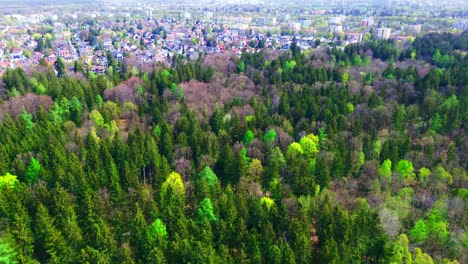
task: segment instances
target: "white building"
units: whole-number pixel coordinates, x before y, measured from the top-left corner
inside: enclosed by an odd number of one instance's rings
[[[468,20],[461,20],[456,23],[452,24],[452,28],[454,29],[463,31],[468,30]]]
[[[341,25],[331,25],[328,27],[329,31],[336,33],[340,33],[343,32],[343,26]]]
[[[210,11],[208,11],[204,13],[205,19],[208,20],[212,20],[214,17],[214,13]]]
[[[24,59],[24,57],[22,49],[17,49],[19,48],[15,49],[10,53],[10,61],[12,62],[16,62]]]
[[[391,34],[391,29],[389,28],[377,28],[377,37],[378,39],[382,39],[385,40],[390,38]]]

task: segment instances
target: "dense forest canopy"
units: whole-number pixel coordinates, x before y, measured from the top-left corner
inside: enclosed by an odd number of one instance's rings
[[[460,35],[429,34],[402,48],[396,48],[392,42],[372,40],[366,43],[350,45],[343,49],[321,47],[311,52],[301,51],[294,42],[287,52],[261,52],[234,57],[227,55],[207,55],[191,62],[182,57],[175,59],[170,67],[162,65],[150,72],[140,71],[109,58],[114,70],[99,76],[76,64],[70,73],[60,59],[54,68],[40,65],[34,73],[28,75],[21,69],[8,70],[3,77],[0,92],[0,263],[467,263],[468,138],[466,133],[468,117],[468,36],[466,32]]]

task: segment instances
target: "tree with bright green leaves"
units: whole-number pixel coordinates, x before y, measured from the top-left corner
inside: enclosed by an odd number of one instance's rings
[[[26,124],[26,128],[29,129],[33,128],[34,126],[34,122],[32,120],[32,114],[27,113],[24,107],[23,108],[23,112],[21,113],[21,117],[25,123]]]
[[[5,264],[14,264],[18,263],[17,259],[16,258],[18,254],[15,251],[11,244],[6,241],[6,239],[2,238],[0,238],[0,263]]]
[[[33,157],[32,157],[29,164],[27,168],[26,177],[27,182],[31,185],[35,182],[41,168],[41,166],[39,162]]]
[[[429,183],[429,179],[431,175],[431,171],[428,168],[422,167],[419,169],[419,173],[418,176],[419,180],[423,185],[424,186],[428,184]]]
[[[264,142],[268,143],[269,142],[274,142],[274,141],[276,138],[277,134],[275,130],[269,130],[264,136]]]
[[[311,134],[301,138],[300,143],[299,143],[304,154],[305,155],[310,158],[315,156],[319,151],[319,138],[315,135],[311,133]]]
[[[434,131],[436,133],[442,132],[441,131],[443,127],[443,122],[442,118],[439,113],[436,113],[432,119],[431,118],[430,126],[430,130]]]
[[[304,152],[301,145],[299,143],[295,142],[294,142],[290,144],[287,150],[286,155],[288,159],[293,159],[303,154],[304,154]]]
[[[197,212],[198,216],[198,222],[201,223],[205,222],[206,221],[210,222],[218,220],[214,213],[213,208],[213,206],[210,199],[209,198],[205,198],[200,204],[199,208]]]
[[[281,252],[280,248],[276,245],[272,245],[274,246],[270,246],[270,248],[268,249],[267,260],[268,258],[268,263],[279,264],[281,263]]]
[[[409,250],[408,245],[409,247],[409,242],[408,238],[405,234],[401,234],[398,238],[393,244],[392,252],[393,256],[391,257],[390,262],[392,264],[403,264],[401,263],[411,264],[412,262],[412,256],[410,251]]]
[[[89,118],[92,122],[93,121],[96,126],[104,126],[104,119],[101,114],[98,110],[94,109],[89,114]]]
[[[236,69],[238,73],[244,72],[246,67],[244,61],[241,60],[236,66]]]
[[[449,236],[449,225],[443,213],[438,209],[433,209],[426,220],[428,239],[431,243],[436,245],[441,246],[445,245]]]
[[[249,145],[254,139],[254,135],[252,131],[251,130],[247,130],[243,137],[243,141],[244,145]]]
[[[250,162],[251,158],[247,156],[247,150],[245,147],[243,148],[239,151],[239,155],[241,159],[242,162],[238,165],[246,165]],[[243,166],[241,167],[243,168],[247,166]],[[244,171],[242,168],[242,171],[242,172]],[[241,176],[241,175],[242,174],[238,175]]]
[[[274,201],[269,197],[263,197],[260,199],[260,203],[266,207],[268,209],[269,209],[274,205]]]
[[[296,61],[292,60],[290,61],[285,61],[284,63],[283,70],[285,71],[294,69],[296,65]]]
[[[399,161],[395,167],[395,171],[400,174],[400,175],[402,179],[405,184],[410,184],[414,182],[415,175],[413,166],[412,162],[408,160],[403,159]]]
[[[411,240],[412,241],[416,243],[424,242],[427,237],[427,227],[425,222],[423,219],[419,219],[415,224],[413,228],[409,231],[409,237]]]
[[[444,169],[441,165],[438,165],[434,170],[434,178],[435,178],[440,181],[450,185],[451,184],[453,183],[453,179],[451,174]]]
[[[370,72],[368,72],[365,76],[364,78],[365,84],[370,85],[371,85],[374,79],[374,77],[372,73]]]
[[[9,173],[4,174],[6,175],[0,176],[0,189],[5,188],[12,188],[16,186],[19,182],[17,178],[18,177]]]
[[[357,54],[355,54],[352,58],[352,65],[355,66],[361,66],[363,63],[361,56]]]
[[[431,256],[426,253],[423,253],[421,249],[417,247],[414,249],[413,260],[413,264],[434,264],[434,262]]]
[[[166,227],[166,226],[162,221],[162,220],[158,218],[148,227],[147,232],[147,237],[150,243],[153,244],[160,240],[160,239],[164,240],[168,237],[168,233]]]
[[[364,153],[361,151],[354,151],[351,156],[351,171],[354,175],[358,175],[357,174],[363,165],[364,165],[365,157]]]
[[[197,182],[198,184],[202,184],[205,183],[209,186],[216,186],[214,185],[218,184],[218,178],[216,175],[209,166],[205,166],[200,172],[198,175]]]
[[[392,169],[392,163],[390,159],[386,159],[381,165],[379,169],[378,168],[378,173],[380,177],[387,179],[389,181],[391,181]]]
[[[320,144],[322,144],[323,140],[327,138],[328,138],[328,134],[326,132],[325,134],[325,129],[324,127],[320,127],[319,130],[319,136],[318,134]]]
[[[182,205],[185,199],[185,189],[181,176],[177,172],[173,172],[168,175],[166,181],[162,184],[161,189],[161,196],[163,203],[167,201],[168,195],[170,192],[172,196],[172,197],[176,199],[179,203],[179,205]]]

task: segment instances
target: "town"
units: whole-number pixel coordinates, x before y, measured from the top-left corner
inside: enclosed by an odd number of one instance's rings
[[[400,46],[410,43],[419,35],[430,32],[461,32],[468,29],[467,14],[447,6],[444,11],[421,0],[416,9],[403,9],[401,1],[384,1],[381,7],[369,7],[367,1],[356,2],[345,7],[345,1],[332,1],[325,7],[322,1],[314,1],[312,5],[295,4],[291,7],[258,3],[239,5],[227,2],[223,5],[181,4],[175,11],[173,3],[150,3],[128,1],[108,3],[88,4],[61,7],[43,6],[39,8],[5,8],[0,19],[0,77],[8,69],[21,68],[28,72],[33,71],[37,65],[57,67],[58,60],[67,72],[85,71],[101,74],[111,71],[120,71],[122,67],[138,70],[152,70],[158,63],[170,65],[175,55],[196,61],[200,56],[215,53],[228,53],[233,54],[254,53],[264,49],[279,50],[288,50],[294,41],[301,50],[325,49],[334,46],[343,48],[348,44],[375,39],[389,40]]]

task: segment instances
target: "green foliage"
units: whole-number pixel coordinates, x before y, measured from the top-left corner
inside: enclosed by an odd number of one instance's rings
[[[103,104],[103,99],[101,95],[96,95],[95,99],[96,103],[96,105],[100,108],[102,108]]]
[[[429,179],[431,174],[431,171],[427,168],[423,167],[419,169],[419,173],[418,178],[419,176],[419,180],[423,185],[427,185],[429,183]]]
[[[324,139],[328,138],[328,134],[325,133],[325,129],[326,128],[323,127],[319,128],[319,136],[318,134],[320,145],[321,143]]]
[[[249,165],[249,166],[247,170],[247,175],[250,179],[255,181],[258,180],[262,177],[264,173],[264,169],[262,164],[260,160],[256,159],[252,159],[252,161]]]
[[[294,38],[291,50],[271,57],[269,52],[243,53],[236,62],[237,74],[222,66],[221,58],[205,56],[194,62],[175,54],[170,65],[160,65],[152,72],[139,72],[139,68],[116,62],[108,52],[109,69],[106,74],[65,75],[70,69],[63,69],[60,78],[42,61],[43,70],[27,74],[21,69],[7,69],[2,77],[0,111],[0,176],[0,234],[0,258],[14,258],[9,262],[28,263],[410,263],[431,263],[429,253],[437,262],[452,263],[444,258],[458,259],[468,244],[464,210],[467,197],[463,142],[467,122],[466,59],[458,50],[466,50],[468,33],[457,34],[431,34],[407,43],[404,49],[396,48],[392,42],[371,40],[327,51],[332,63],[319,64],[320,51],[300,51]],[[91,19],[78,25],[89,35],[83,36],[96,44],[104,32]],[[36,36],[39,49],[46,51],[52,43],[50,37]],[[369,68],[375,58],[390,66],[383,71]],[[409,58],[418,59],[420,65],[406,67]],[[218,86],[222,96],[205,96]],[[165,37],[164,28],[153,29],[153,34]],[[363,72],[357,76],[351,66],[359,66]],[[110,35],[125,40],[127,32]],[[73,70],[80,73],[83,67],[77,62]],[[134,21],[124,22],[131,33]],[[262,140],[254,140],[254,134],[263,133]],[[256,47],[265,45],[263,40],[253,42]],[[212,37],[208,36],[209,44],[217,44]],[[135,21],[139,28],[144,28],[143,22]],[[43,30],[52,33],[52,25]]]
[[[273,142],[276,138],[277,134],[275,130],[269,130],[264,136],[264,142],[268,143],[269,142]]]
[[[369,72],[365,75],[364,79],[366,84],[371,85],[374,79],[374,78],[373,74],[370,72]]]
[[[35,182],[41,168],[41,167],[38,161],[33,157],[32,157],[29,164],[27,168],[26,178],[28,183],[31,185]]]
[[[344,74],[343,72],[342,78],[341,80],[343,84],[347,84],[349,81],[350,76],[349,72],[345,72]]]
[[[20,182],[17,180],[17,176],[13,175],[9,173],[4,174],[6,175],[0,176],[0,189],[5,188],[13,188]]]
[[[395,242],[394,242],[392,250],[393,255],[391,259],[390,263],[396,263],[394,264],[404,263],[411,264],[412,262],[412,256],[410,252],[408,247],[409,245],[409,241],[406,235],[405,234],[401,234]]]
[[[287,157],[292,159],[295,158],[300,155],[304,154],[304,152],[301,145],[299,143],[295,142],[294,142],[289,145],[286,155]]]
[[[316,169],[316,159],[314,158],[310,160],[309,163],[309,167],[308,165],[309,172],[313,175],[315,173]]]
[[[216,175],[211,169],[209,166],[205,166],[202,170],[198,175],[198,181],[196,181],[200,184],[204,182],[209,186],[216,186],[214,185],[218,184],[218,179]]]
[[[5,239],[1,238],[0,239],[0,263],[9,264],[14,264],[19,263],[17,260],[17,254],[11,244],[6,241]]]
[[[400,160],[395,167],[395,171],[400,174],[405,184],[409,184],[413,182],[415,177],[415,175],[413,165],[411,161],[402,159],[404,160]]]
[[[426,253],[423,253],[421,249],[416,247],[414,250],[414,256],[413,263],[416,264],[434,264],[434,262],[430,256]]]
[[[89,114],[89,119],[94,122],[95,125],[100,126],[104,126],[104,119],[99,111],[95,109],[96,110],[92,110]]]
[[[249,145],[254,139],[254,135],[252,131],[251,130],[247,130],[243,137],[243,141],[244,145]]]
[[[171,73],[166,69],[165,69],[161,71],[160,74],[162,78],[167,78],[171,76]]]
[[[161,195],[162,201],[167,201],[169,191],[172,195],[172,197],[181,203],[184,201],[185,197],[185,189],[181,176],[176,172],[171,172],[161,187]]]
[[[443,168],[443,167],[439,165],[435,168],[434,173],[435,179],[439,180],[440,181],[444,182],[448,184],[452,184],[453,182],[452,175]]]
[[[24,126],[28,129],[29,129],[33,128],[35,124],[33,123],[32,119],[32,117],[33,119],[32,114],[27,113],[25,109],[23,107],[23,113],[22,111],[21,118],[22,118],[26,125]]]
[[[361,66],[363,63],[361,56],[357,54],[355,54],[352,59],[352,65],[355,66]]]
[[[381,165],[379,169],[378,170],[379,176],[384,178],[388,180],[391,180],[392,170],[392,163],[390,159],[386,159]]]
[[[299,151],[299,153],[301,149],[303,153],[308,157],[312,157],[316,155],[317,152],[318,154],[319,148],[319,138],[313,134],[312,133],[300,139],[300,149],[296,151]],[[296,147],[298,146],[293,146]]]
[[[236,69],[238,73],[245,72],[245,66],[246,68],[244,61],[240,61],[236,66]]]
[[[148,227],[147,232],[147,236],[151,244],[152,243],[153,244],[161,239],[165,239],[168,237],[168,233],[166,229],[166,225],[162,222],[162,220],[158,218]]]
[[[250,162],[251,158],[247,156],[247,150],[246,148],[242,148],[239,153],[240,157],[241,157],[243,162],[245,163],[243,164],[248,164],[246,163]]]
[[[351,103],[347,103],[346,106],[346,112],[349,113],[353,113],[355,108],[354,109],[354,105]]]
[[[443,121],[439,113],[436,113],[434,117],[431,119],[431,123],[430,128],[431,130],[437,133],[440,132],[443,127]]]
[[[290,61],[285,61],[284,63],[283,70],[285,71],[294,69],[296,66],[296,61],[292,60]]]
[[[420,219],[415,223],[415,224],[413,228],[409,231],[409,236],[412,241],[416,243],[424,242],[427,237],[427,228],[425,223],[424,220]]]
[[[214,222],[218,220],[214,213],[213,208],[213,206],[210,199],[209,198],[205,198],[200,204],[200,206],[197,212],[198,216],[198,222],[201,223],[205,222],[206,221],[210,222]]]
[[[446,54],[442,56],[439,49],[436,49],[432,58],[433,61],[435,65],[436,65],[443,68],[447,68],[451,66],[454,63],[455,59],[453,56]]]
[[[274,201],[269,197],[263,197],[260,199],[260,203],[263,205],[265,205],[267,209],[269,209],[274,205]]]
[[[447,241],[449,235],[448,224],[445,218],[442,213],[439,209],[433,209],[429,215],[426,223],[428,231],[428,239],[429,239],[434,243],[438,244],[439,245],[444,245]]]

